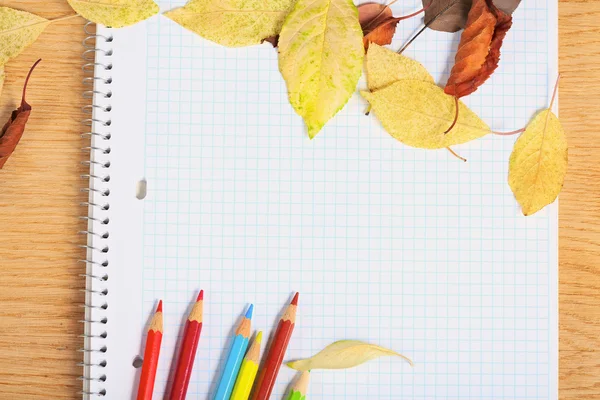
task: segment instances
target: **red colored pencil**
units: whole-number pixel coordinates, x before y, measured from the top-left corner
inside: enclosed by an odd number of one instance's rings
[[[277,328],[263,368],[259,373],[256,383],[255,389],[251,398],[253,400],[269,400],[279,371],[295,325],[297,308],[299,293],[296,293],[293,299],[280,320]]]
[[[157,306],[156,312],[151,321],[148,331],[145,349],[141,375],[138,388],[137,400],[151,400],[152,398],[153,391],[158,363],[163,332],[163,324],[162,299]]]
[[[185,399],[193,367],[195,357],[202,329],[203,315],[203,290],[201,290],[187,320],[180,351],[179,358],[175,373],[169,400],[183,400]]]

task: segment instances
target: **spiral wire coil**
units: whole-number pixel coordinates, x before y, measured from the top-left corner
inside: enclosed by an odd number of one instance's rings
[[[84,106],[81,111],[88,116],[82,122],[84,129],[81,136],[85,143],[81,150],[88,155],[82,164],[89,167],[89,173],[80,176],[87,182],[87,187],[81,189],[88,195],[88,201],[80,203],[88,212],[80,218],[87,222],[87,229],[78,233],[86,236],[88,242],[80,247],[86,248],[86,260],[78,260],[85,264],[85,273],[80,275],[86,278],[85,301],[85,317],[81,322],[85,324],[83,337],[85,346],[80,350],[83,355],[83,362],[79,364],[84,370],[79,379],[83,381],[82,395],[86,398],[106,397],[107,393],[104,383],[108,380],[104,369],[107,365],[106,355],[109,350],[106,343],[108,322],[108,289],[105,285],[109,278],[110,259],[109,230],[110,219],[108,213],[110,206],[110,132],[112,107],[110,101],[113,94],[111,90],[113,65],[110,61],[114,49],[110,48],[114,37],[96,34],[94,24],[90,22],[84,26],[86,37],[83,41],[84,51],[82,57],[85,63],[82,67],[84,75],[83,83],[86,87],[82,97],[92,100],[92,104]]]

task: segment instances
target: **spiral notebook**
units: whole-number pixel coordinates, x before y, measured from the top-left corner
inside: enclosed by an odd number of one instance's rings
[[[445,151],[427,151],[405,147],[384,131],[375,117],[363,115],[366,104],[357,92],[366,86],[363,76],[355,95],[314,140],[308,140],[304,124],[288,103],[285,84],[278,71],[277,52],[269,44],[233,49],[215,45],[159,15],[132,27],[120,29],[99,28],[86,42],[87,78],[95,102],[85,110],[90,113],[90,183],[84,390],[86,398],[133,399],[140,371],[132,363],[142,352],[148,321],[159,298],[164,300],[165,330],[154,396],[161,399],[169,383],[169,372],[186,315],[199,289],[205,289],[204,326],[187,398],[210,399],[235,322],[250,302],[255,304],[253,328],[270,332],[293,292],[300,291],[297,325],[285,359],[308,357],[337,339],[359,339],[391,348],[414,359],[414,369],[400,359],[384,358],[350,370],[313,372],[310,385],[310,399],[557,399],[557,204],[531,217],[523,217],[507,183],[508,160],[515,138],[489,136],[454,149],[469,161],[462,163]],[[535,112],[547,106],[557,75],[557,1],[530,0],[521,2],[504,45],[500,67],[490,80],[464,101],[496,131],[510,131],[526,125]],[[423,63],[441,85],[446,81],[460,35],[427,31],[404,53]],[[400,23],[392,47],[397,50],[422,22],[417,18]],[[283,367],[272,398],[281,399],[294,373]],[[420,0],[410,0],[392,5],[398,16],[422,7]],[[162,12],[184,5],[184,0],[161,0]],[[145,199],[140,191],[144,181],[147,189]]]

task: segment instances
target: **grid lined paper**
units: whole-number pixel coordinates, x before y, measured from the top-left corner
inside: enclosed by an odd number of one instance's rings
[[[310,356],[337,339],[360,339],[392,348],[414,359],[414,369],[399,359],[385,358],[348,371],[313,372],[311,379],[310,399],[556,399],[556,342],[557,210],[555,205],[530,218],[523,218],[507,184],[508,160],[515,138],[490,136],[454,149],[470,161],[464,165],[444,151],[425,151],[405,147],[384,132],[374,116],[364,117],[365,101],[357,94],[312,142],[308,139],[301,119],[291,108],[277,64],[277,53],[269,44],[232,50],[206,41],[161,16],[147,22],[145,174],[150,186],[143,213],[143,316],[148,315],[158,297],[164,299],[166,328],[155,395],[164,392],[172,357],[185,316],[200,287],[205,290],[205,322],[188,398],[206,399],[214,390],[231,332],[250,301],[255,304],[254,328],[270,332],[294,291],[300,291],[298,321],[286,359]],[[549,25],[555,24],[555,9],[544,0],[522,1],[502,51],[501,66],[489,82],[464,101],[495,130],[515,130],[525,125],[536,111],[547,106],[556,74],[555,41]],[[440,84],[446,81],[460,35],[427,31],[405,53],[423,63]],[[400,22],[392,48],[397,49],[417,29],[420,18]],[[283,367],[273,397],[281,399],[294,373]],[[392,6],[396,16],[421,8],[421,1],[408,0]],[[185,4],[183,0],[159,1],[163,11]]]

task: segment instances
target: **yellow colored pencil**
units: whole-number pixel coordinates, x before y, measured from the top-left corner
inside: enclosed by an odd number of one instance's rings
[[[247,352],[241,366],[230,400],[248,400],[258,369],[260,349],[262,338],[262,331],[259,331],[254,341]]]

